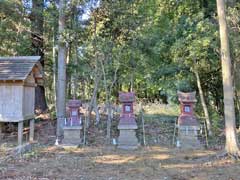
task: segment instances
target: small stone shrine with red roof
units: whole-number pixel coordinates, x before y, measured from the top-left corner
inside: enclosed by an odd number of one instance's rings
[[[138,146],[138,141],[137,139],[135,130],[138,128],[135,119],[135,117],[133,109],[133,103],[135,100],[135,94],[132,92],[125,93],[121,92],[119,94],[119,100],[122,104],[122,110],[118,127],[120,134],[118,140],[118,148],[125,149],[136,149]]]
[[[182,92],[178,92],[178,99],[180,103],[181,114],[180,115],[178,118],[178,130],[179,128],[178,135],[178,140],[180,144],[181,148],[188,149],[196,149],[201,147],[200,143],[198,139],[198,133],[199,127],[200,127],[195,115],[194,114],[194,105],[197,101],[195,97],[196,93],[197,92],[190,92],[186,93]]]
[[[82,105],[81,101],[80,100],[72,99],[68,101],[67,106],[67,117],[65,120],[63,129],[64,133],[64,138],[62,142],[63,144],[70,145],[78,145],[82,143],[82,141],[80,137],[82,128],[82,119],[81,115],[80,108]]]

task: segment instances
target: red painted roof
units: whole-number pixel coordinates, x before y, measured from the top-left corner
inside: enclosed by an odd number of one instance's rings
[[[193,92],[189,92],[187,93],[178,91],[177,93],[178,97],[178,100],[181,102],[191,102],[189,103],[194,102],[196,102],[197,101],[195,97],[196,96],[196,92],[195,91]]]
[[[133,92],[119,92],[119,101],[122,102],[134,102],[135,100],[135,93]]]

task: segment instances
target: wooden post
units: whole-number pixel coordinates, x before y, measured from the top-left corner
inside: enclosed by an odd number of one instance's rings
[[[18,145],[22,145],[23,131],[23,121],[19,122],[18,123]]]
[[[2,138],[3,134],[2,136],[2,131],[3,125],[4,124],[0,123],[0,138]]]
[[[175,139],[176,133],[176,129],[178,126],[177,122],[178,118],[176,116],[174,127],[173,139],[172,142],[173,146],[175,146]]]
[[[142,105],[140,105],[141,107],[141,111],[140,109],[141,113],[140,111],[142,124],[143,136],[143,145],[146,146],[145,133],[145,125],[144,118],[144,114],[143,110]]]
[[[34,141],[34,129],[35,119],[31,119],[30,122],[30,130],[29,141],[32,142]]]

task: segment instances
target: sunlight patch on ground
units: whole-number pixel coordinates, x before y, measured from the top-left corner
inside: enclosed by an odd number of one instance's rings
[[[206,151],[208,150],[200,151],[195,150],[195,151],[191,153],[193,156],[201,157],[206,156],[213,155],[217,153],[213,151]]]
[[[136,156],[129,156],[113,155],[105,155],[103,156],[97,156],[95,162],[105,164],[122,164],[131,162],[135,162],[137,160]]]
[[[43,148],[41,152],[46,153],[58,153],[62,154],[75,153],[86,153],[91,151],[93,151],[89,149],[91,148],[85,148],[69,147],[53,146],[49,146],[51,147]]]
[[[152,153],[154,151],[164,153],[165,152],[169,152],[169,148],[158,146],[153,146],[149,147],[146,147],[145,150],[147,150],[151,152]]]
[[[196,159],[203,158],[209,156],[214,155],[217,153],[213,151],[203,150],[188,150],[174,149],[176,150],[171,152],[175,152],[176,156],[177,157],[181,158]]]
[[[189,163],[191,164],[187,163],[179,163],[177,164],[173,164],[161,165],[161,167],[169,169],[183,169],[194,168],[198,166],[197,164],[193,164]]]
[[[151,156],[150,157],[150,158],[160,160],[165,160],[170,158],[173,157],[167,154],[156,154]]]

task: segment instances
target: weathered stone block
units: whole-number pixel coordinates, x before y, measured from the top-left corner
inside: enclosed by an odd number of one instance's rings
[[[178,136],[180,143],[182,149],[200,149],[202,147],[200,141],[198,139],[198,127],[194,126],[183,126],[179,128]]]
[[[67,126],[63,128],[64,134],[64,138],[62,142],[64,144],[74,145],[78,145],[82,143],[81,136],[81,132],[82,126]]]
[[[139,145],[138,143],[138,139],[136,138],[136,134],[135,130],[131,129],[120,129],[120,135],[118,139],[118,148],[125,149],[137,149]]]

